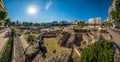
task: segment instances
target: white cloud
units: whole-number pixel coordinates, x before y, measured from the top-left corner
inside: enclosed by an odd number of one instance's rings
[[[52,0],[47,0],[45,7],[45,8],[47,11],[52,4]]]

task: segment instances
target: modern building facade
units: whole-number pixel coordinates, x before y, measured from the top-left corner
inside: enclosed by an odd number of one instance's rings
[[[4,3],[3,5],[3,0],[0,0],[0,10],[5,10]]]
[[[73,25],[77,25],[79,21],[77,20],[75,20],[70,23]]]
[[[112,18],[111,14],[110,14],[112,10],[115,10],[115,4],[116,0],[112,0],[112,2],[108,10],[108,16],[107,21],[109,21],[113,22],[114,20]]]
[[[91,18],[88,20],[88,24],[101,24],[102,22],[102,21],[101,17],[97,17],[95,18]]]

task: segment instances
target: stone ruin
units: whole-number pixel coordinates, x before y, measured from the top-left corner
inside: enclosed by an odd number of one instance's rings
[[[40,57],[45,58],[45,53],[47,53],[47,50],[45,46],[44,47],[44,42],[43,37],[44,33],[41,33],[36,40],[31,43],[26,49],[25,52],[26,62],[30,62],[34,61],[34,60],[37,56],[39,54],[43,55]]]
[[[72,50],[67,50],[69,51],[62,51],[61,54],[51,57],[45,60],[45,62],[73,62],[72,57]]]
[[[54,38],[58,36],[56,35],[59,35],[61,31],[62,30],[54,30],[56,31],[45,32],[44,37],[47,38]]]
[[[66,32],[61,32],[63,33],[60,33],[58,40],[58,45],[62,46],[66,46],[67,41],[69,38],[70,37],[70,33]]]
[[[72,60],[71,56],[72,58],[72,50],[74,49],[67,51],[69,50],[62,51],[61,54],[54,56],[49,57],[51,58],[46,58],[46,55],[45,54],[47,53],[47,49],[44,45],[44,33],[42,33],[36,38],[37,39],[33,41],[26,49],[24,53],[25,55],[25,61],[28,62],[73,62],[70,60]]]
[[[86,46],[90,45],[95,42],[99,40],[103,40],[103,39],[107,40],[111,40],[111,37],[109,33],[100,33],[102,32],[96,29],[76,29],[68,28],[64,28],[62,32],[59,34],[58,39],[58,45],[70,48],[74,45],[79,46],[84,43],[86,43]]]
[[[44,39],[42,39],[46,36],[44,35],[49,35],[49,33],[42,33],[35,39],[37,40],[35,40],[26,48],[25,52],[26,62],[71,62],[71,58],[72,54],[71,56],[72,51],[65,51],[61,52],[61,54],[54,56],[49,57],[51,58],[46,58],[47,49],[44,45]],[[66,29],[63,29],[63,31],[57,32],[53,32],[52,34],[54,33],[58,39],[58,45],[61,46],[65,47],[72,48],[74,45],[79,46],[83,43],[81,42],[86,42],[87,45],[90,45],[91,44],[93,40],[92,39],[96,38],[98,39],[100,35],[95,36],[95,32],[91,32],[88,30],[82,29],[84,30],[76,30],[68,28],[64,28]],[[51,33],[50,34],[51,36]]]
[[[74,30],[70,28],[66,28],[59,34],[58,39],[58,45],[70,48],[74,46],[73,45],[81,46],[80,45],[83,40],[82,37],[82,34],[74,31]]]

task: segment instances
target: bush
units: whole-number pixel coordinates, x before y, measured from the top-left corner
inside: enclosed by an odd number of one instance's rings
[[[79,21],[77,25],[81,27],[81,28],[85,26],[86,25],[85,22],[81,21],[80,22]]]
[[[31,34],[29,36],[28,34],[27,40],[29,44],[31,42],[34,41],[35,37],[35,35]]]
[[[110,43],[108,41],[104,40],[99,40],[101,41],[98,41],[87,48],[85,48],[82,52],[80,62],[111,62],[112,61],[113,49],[111,47]]]
[[[11,31],[11,35],[13,36],[17,35],[18,31],[16,28],[12,28]]]

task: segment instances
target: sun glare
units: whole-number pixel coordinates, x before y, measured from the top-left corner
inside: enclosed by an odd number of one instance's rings
[[[30,15],[35,15],[37,12],[37,8],[34,6],[29,6],[27,10],[27,13]]]

